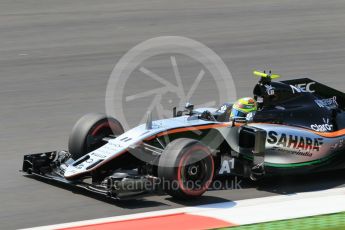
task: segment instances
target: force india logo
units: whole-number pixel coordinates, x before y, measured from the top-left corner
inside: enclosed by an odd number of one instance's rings
[[[323,144],[323,138],[313,138],[305,137],[294,135],[288,135],[284,133],[279,134],[275,131],[271,131],[268,133],[268,137],[267,141],[268,143],[276,146],[277,147],[282,147],[291,149],[299,151],[299,150],[308,151],[319,151],[321,147]]]

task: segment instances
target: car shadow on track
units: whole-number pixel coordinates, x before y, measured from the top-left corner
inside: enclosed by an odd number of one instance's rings
[[[215,204],[219,203],[232,202],[231,200],[225,198],[214,196],[209,195],[209,192],[208,195],[204,195],[198,198],[187,200],[180,200],[175,198],[169,197],[166,198],[166,200],[184,206],[195,206],[204,205]]]
[[[191,206],[213,204],[218,203],[222,203],[232,201],[218,196],[213,196],[205,195],[198,198],[187,200],[180,200],[170,197],[163,192],[161,190],[149,193],[145,193],[141,195],[119,199],[115,199],[96,194],[81,188],[77,187],[70,186],[66,184],[62,183],[54,182],[50,180],[32,175],[23,175],[27,178],[33,179],[59,188],[68,190],[75,194],[79,194],[113,205],[123,208],[127,209],[148,208],[167,206],[170,205],[164,202],[169,201],[172,203],[179,204],[183,206]],[[161,198],[157,200],[153,200],[150,198],[155,196]]]
[[[168,196],[161,191],[143,194],[139,196],[131,197],[119,200],[113,199],[89,192],[83,189],[69,186],[64,184],[56,183],[50,181],[43,178],[27,175],[25,176],[60,188],[69,190],[74,193],[83,195],[113,205],[126,209],[149,208],[169,206],[172,204],[176,204],[180,206],[194,206],[224,203],[230,207],[235,203],[232,200],[232,191],[235,193],[241,193],[241,189],[253,189],[252,196],[250,197],[241,197],[241,199],[257,198],[260,191],[278,195],[286,195],[304,192],[308,192],[324,190],[339,187],[345,185],[345,170],[331,172],[310,174],[290,176],[266,178],[255,182],[241,178],[241,188],[236,188],[234,191],[232,187],[228,189],[222,189],[226,193],[219,193],[219,190],[209,190],[206,194],[199,198],[186,200],[179,200]],[[220,180],[225,183],[234,181],[234,177]],[[158,197],[160,199],[155,199],[154,197]],[[255,190],[259,191],[256,194]]]
[[[107,197],[97,194],[91,192],[84,189],[67,185],[62,183],[54,182],[50,181],[50,180],[32,175],[24,175],[25,177],[39,181],[59,188],[68,190],[75,194],[79,194],[85,196],[113,205],[128,209],[143,208],[149,208],[156,207],[164,205],[163,203],[150,200],[143,199],[143,197],[147,196],[149,194],[146,194],[140,195],[131,199],[127,198],[128,199],[116,199]]]
[[[269,193],[273,195],[291,195],[296,193],[317,191],[330,189],[345,186],[345,170],[336,170],[338,171],[311,174],[271,177],[254,182],[246,179],[241,179],[240,188],[235,188],[231,187],[228,189],[221,189],[226,192],[222,195],[229,193],[225,197],[232,198],[231,193],[241,193],[241,190],[252,189],[257,190],[257,192],[252,192],[253,196],[251,197],[246,197],[242,196],[241,199],[247,199],[260,197],[259,192]],[[205,199],[198,199],[190,201],[181,201],[168,197],[167,200],[181,205],[190,206],[210,204],[224,202],[228,202],[226,205],[232,206],[231,199],[219,198],[219,190],[210,190],[204,198]],[[227,181],[230,185],[235,179],[233,178],[221,179],[224,185]]]
[[[264,191],[282,195],[285,194],[291,194],[305,192],[310,192],[323,190],[330,189],[338,187],[345,185],[345,170],[337,170],[337,171],[318,173],[298,175],[285,176],[281,176],[266,178],[260,181],[255,182],[247,181],[243,184],[243,187],[255,188],[260,191]]]

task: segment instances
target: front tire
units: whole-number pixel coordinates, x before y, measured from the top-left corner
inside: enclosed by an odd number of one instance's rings
[[[70,135],[68,145],[69,151],[73,159],[75,160],[96,149],[100,147],[105,144],[102,138],[112,135],[119,135],[125,132],[120,122],[113,118],[108,117],[104,114],[95,113],[91,113],[85,115],[78,120],[74,126]]]
[[[181,199],[195,198],[199,197],[207,191],[212,182],[214,174],[214,164],[213,157],[209,148],[198,141],[192,139],[182,138],[173,141],[167,145],[160,158],[158,168],[158,175],[161,180],[163,190],[173,197]]]

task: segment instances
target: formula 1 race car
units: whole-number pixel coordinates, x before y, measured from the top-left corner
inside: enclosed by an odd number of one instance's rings
[[[261,77],[253,92],[258,105],[258,110],[248,115],[245,119],[235,117],[230,120],[231,104],[225,104],[218,108],[195,108],[188,102],[183,111],[178,111],[174,108],[172,118],[152,121],[150,114],[145,124],[140,125],[125,132],[118,120],[101,114],[87,114],[76,123],[69,139],[69,150],[25,155],[22,170],[27,174],[76,187],[113,198],[136,195],[159,188],[173,197],[182,198],[192,198],[201,196],[210,186],[216,176],[239,176],[253,180],[258,180],[266,176],[318,172],[345,168],[345,94],[308,78],[277,82],[271,81],[280,76],[269,73],[254,71],[254,74]]]

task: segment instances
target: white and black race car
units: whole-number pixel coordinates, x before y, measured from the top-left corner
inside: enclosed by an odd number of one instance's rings
[[[69,150],[25,155],[22,170],[26,174],[84,189],[113,198],[139,194],[160,188],[173,197],[182,198],[199,197],[207,190],[215,177],[236,175],[256,180],[266,176],[326,171],[345,168],[345,94],[307,78],[278,82],[272,81],[277,75],[255,72],[261,79],[254,89],[254,96],[258,103],[258,111],[245,118],[237,118],[229,121],[232,104],[224,104],[218,109],[211,108],[197,109],[188,103],[184,111],[173,110],[173,118],[153,121],[149,115],[147,122],[125,132],[117,119],[100,114],[87,114],[78,121],[72,131],[69,141]]]

